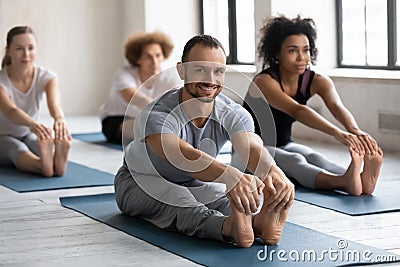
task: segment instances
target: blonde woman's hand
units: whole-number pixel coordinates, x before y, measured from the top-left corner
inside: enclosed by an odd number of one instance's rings
[[[71,139],[71,136],[68,130],[67,124],[65,122],[62,118],[57,118],[59,119],[55,119],[54,123],[53,128],[55,135],[55,139],[58,140],[66,139],[69,140]]]
[[[39,123],[35,121],[30,125],[29,126],[30,131],[36,135],[39,140],[47,139],[51,139],[51,132],[52,132],[51,128],[50,128],[43,124]]]

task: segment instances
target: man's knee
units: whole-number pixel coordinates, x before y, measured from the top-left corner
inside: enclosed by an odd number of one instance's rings
[[[127,214],[128,210],[128,202],[129,198],[132,193],[133,189],[133,185],[134,181],[132,176],[126,166],[122,166],[118,171],[116,175],[115,174],[114,185],[116,202],[119,208],[123,213]]]

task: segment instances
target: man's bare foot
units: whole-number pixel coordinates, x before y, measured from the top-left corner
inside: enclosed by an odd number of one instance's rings
[[[249,247],[253,244],[254,240],[254,235],[252,225],[252,215],[246,215],[245,213],[241,213],[237,208],[228,195],[228,197],[230,200],[232,212],[230,216],[226,218],[223,224],[222,230],[222,234],[228,241],[232,241],[240,247]]]
[[[52,139],[43,139],[38,141],[37,140],[40,153],[41,167],[41,171],[44,177],[52,177],[54,173],[53,163],[54,151],[54,144]]]
[[[271,209],[265,204],[269,194],[265,189],[264,192],[264,200],[263,205],[259,213],[254,217],[253,226],[254,231],[256,237],[261,238],[265,244],[274,245],[280,241],[285,223],[288,216],[289,209],[283,208],[279,210]]]
[[[362,192],[364,194],[368,194],[368,195],[372,194],[375,189],[376,184],[379,176],[380,170],[382,163],[383,156],[383,152],[380,147],[379,149],[378,147],[378,153],[373,154],[375,155],[370,155],[366,154],[364,157],[364,166],[362,174],[361,172]]]
[[[66,167],[68,158],[68,154],[70,147],[70,141],[67,139],[63,139],[61,140],[54,140],[55,144],[54,163],[54,167],[55,173],[57,176],[61,176],[64,174]]]
[[[354,150],[350,148],[349,150],[351,157],[351,162],[345,174],[341,177],[345,180],[343,188],[339,188],[350,195],[355,195],[357,196],[362,194],[362,186],[360,172],[363,160],[363,154],[359,154],[354,151]]]

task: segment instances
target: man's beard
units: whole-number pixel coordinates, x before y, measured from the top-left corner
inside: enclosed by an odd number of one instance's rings
[[[199,84],[205,84],[209,87],[214,86],[218,86],[218,88],[214,89],[216,92],[221,90],[221,86],[219,85],[212,84],[210,83],[197,82],[193,83],[187,83],[188,87],[185,86],[185,89],[187,93],[197,100],[204,103],[210,103],[214,101],[215,96],[213,97],[206,97],[198,95],[194,89],[194,92],[192,92],[192,90],[188,88],[190,85],[194,87],[195,87]]]

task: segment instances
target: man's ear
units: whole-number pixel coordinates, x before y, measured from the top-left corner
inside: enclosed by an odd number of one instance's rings
[[[184,80],[185,74],[184,76],[185,69],[184,64],[180,62],[178,62],[176,66],[179,76],[182,79],[180,80]]]

